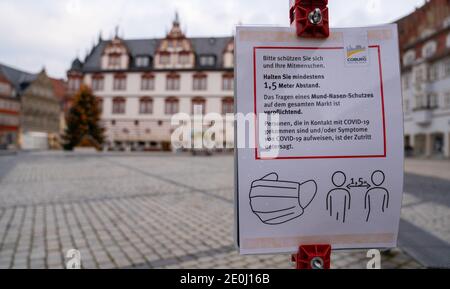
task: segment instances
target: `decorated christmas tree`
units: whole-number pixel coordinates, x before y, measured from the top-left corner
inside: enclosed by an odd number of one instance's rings
[[[72,150],[76,147],[94,147],[98,150],[100,150],[104,141],[104,130],[100,124],[100,116],[101,112],[96,98],[93,94],[90,88],[86,86],[82,86],[77,94],[75,95],[73,104],[66,119],[67,127],[63,136],[64,142],[64,150]]]

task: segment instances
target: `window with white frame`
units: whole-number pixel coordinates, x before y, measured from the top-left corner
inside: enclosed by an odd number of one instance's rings
[[[222,99],[222,114],[224,115],[234,113],[234,98],[232,97],[227,97]]]
[[[179,90],[180,88],[180,76],[177,74],[170,74],[167,76],[166,83],[166,89],[169,90]]]
[[[141,90],[154,90],[155,86],[155,78],[153,74],[143,74],[141,78]]]
[[[165,114],[167,115],[171,115],[175,114],[179,112],[179,101],[177,98],[171,97],[165,100]]]
[[[70,91],[75,91],[79,90],[79,89],[81,85],[81,78],[77,77],[72,77],[74,78],[69,78],[68,85],[69,92]]]
[[[444,75],[445,77],[449,77],[450,75],[450,59],[447,59],[444,63]]]
[[[113,88],[115,90],[126,90],[126,83],[127,79],[125,74],[114,75]]]
[[[415,84],[418,85],[422,84],[425,79],[425,72],[426,72],[424,68],[422,67],[415,69]]]
[[[426,43],[422,50],[422,53],[423,57],[428,58],[432,56],[433,56],[436,51],[437,47],[437,43],[435,41],[431,41],[427,43]]]
[[[112,53],[108,55],[108,66],[114,68],[120,66],[121,59],[121,55],[118,53]]]
[[[234,88],[234,78],[233,74],[224,74],[222,78],[222,86],[223,90],[233,90]]]
[[[206,90],[207,88],[207,75],[203,74],[197,74],[199,75],[194,75],[193,80],[193,90]]]
[[[94,75],[92,79],[92,89],[95,91],[100,91],[104,89],[104,77],[101,75]]]
[[[144,97],[140,99],[139,108],[139,113],[142,114],[152,114],[153,112],[153,102],[152,98],[148,97]]]
[[[423,95],[421,94],[416,94],[415,97],[415,108],[418,109],[424,108],[426,105],[426,103]]]
[[[435,64],[431,64],[428,69],[428,77],[429,81],[433,82],[438,80],[438,63],[433,63]]]
[[[126,106],[125,108],[126,102],[125,98],[119,97],[117,97],[113,99],[113,108],[112,113],[115,114],[124,114],[125,112]]]
[[[197,97],[192,99],[192,105],[191,110],[192,114],[196,115],[197,114],[205,114],[206,110],[206,101],[204,98],[200,97]]]
[[[450,17],[447,17],[443,22],[443,28],[447,28],[450,27]]]
[[[159,61],[161,65],[166,65],[170,64],[170,54],[168,53],[164,53],[160,54],[160,56]]]
[[[215,66],[215,57],[210,55],[211,56],[200,56],[200,66],[205,67],[210,67]]]
[[[406,89],[406,90],[411,88],[412,76],[412,74],[410,73],[406,73],[404,76],[404,89]]]
[[[403,63],[405,66],[413,64],[415,60],[416,56],[416,54],[414,50],[410,50],[406,52],[403,57]]]
[[[150,64],[150,58],[147,56],[138,56],[137,58],[136,56],[135,63],[136,67],[148,67]]]
[[[444,106],[446,109],[450,109],[450,92],[448,92],[445,94],[444,101]]]
[[[430,93],[432,94],[428,94],[427,101],[427,108],[438,108],[438,95],[435,93]]]
[[[180,53],[178,57],[179,64],[184,65],[189,64],[190,60],[190,55],[187,53]]]

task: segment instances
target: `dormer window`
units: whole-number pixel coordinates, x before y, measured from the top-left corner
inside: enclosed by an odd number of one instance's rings
[[[116,53],[112,53],[108,55],[108,66],[111,67],[120,67],[120,54]]]
[[[150,65],[150,58],[147,56],[137,56],[135,60],[135,66],[138,67],[149,67]]]
[[[184,68],[186,69],[195,67],[194,55],[192,47],[191,40],[187,38],[183,33],[180,27],[180,23],[177,16],[173,23],[172,27],[164,39],[159,40],[155,43],[157,53],[156,60],[153,64],[155,69],[165,69],[170,68],[175,69]]]
[[[199,60],[200,66],[205,67],[211,67],[215,66],[215,60],[216,62],[215,56],[209,55],[207,56],[203,55],[205,56],[200,56],[200,62]]]
[[[180,52],[179,55],[179,64],[184,65],[189,64],[190,61],[190,57],[189,52]]]
[[[170,53],[162,53],[161,52],[159,61],[161,65],[166,65],[170,64]]]
[[[102,69],[109,70],[114,70],[127,69],[130,64],[130,52],[124,42],[116,37],[108,43],[107,43],[102,54],[101,61],[101,65]]]

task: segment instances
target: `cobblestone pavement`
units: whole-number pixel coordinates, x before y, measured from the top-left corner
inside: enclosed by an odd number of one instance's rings
[[[411,173],[406,173],[405,184],[405,190],[408,194],[405,194],[402,214],[404,218],[418,226],[426,228],[432,234],[444,241],[450,244],[450,160],[429,161],[424,161],[424,166],[421,172],[418,163],[421,160],[406,160],[406,171]],[[449,265],[450,263],[450,255],[449,257]]]
[[[410,232],[404,232],[403,238],[400,238],[400,243],[406,251],[410,251],[414,255],[424,264],[429,267],[443,267],[450,268],[450,176],[450,171],[445,169],[447,166],[450,170],[450,161],[424,161],[424,165],[422,171],[419,170],[418,160],[406,160],[406,172],[412,172],[405,175],[405,192],[403,201],[402,216],[403,220],[408,222],[404,227],[414,231],[420,231],[423,227],[425,231],[413,234],[415,238],[409,238]]]
[[[450,160],[446,159],[438,160],[432,160],[417,158],[410,158],[405,160],[405,171],[412,174],[421,175],[430,177],[439,178],[450,181]]]
[[[292,268],[289,255],[239,256],[233,245],[233,156],[196,157],[155,154],[139,155],[90,155],[55,153],[22,153],[17,156],[0,156],[0,268],[64,268],[65,254],[71,247],[80,250],[83,268]],[[408,195],[405,199],[407,207],[404,211],[405,215],[417,223],[434,229],[440,225],[434,219],[445,222],[449,220],[448,207],[433,207],[433,218],[421,211],[422,204],[418,195]],[[366,268],[366,251],[340,251],[332,253],[332,268]],[[398,249],[382,254],[382,268],[420,268],[419,263]],[[439,228],[437,235],[441,238],[447,238],[448,226],[446,231]]]

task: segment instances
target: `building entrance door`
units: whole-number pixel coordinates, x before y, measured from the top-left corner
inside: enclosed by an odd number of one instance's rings
[[[435,156],[443,156],[444,154],[444,134],[440,133],[437,133],[432,135],[432,155]]]

